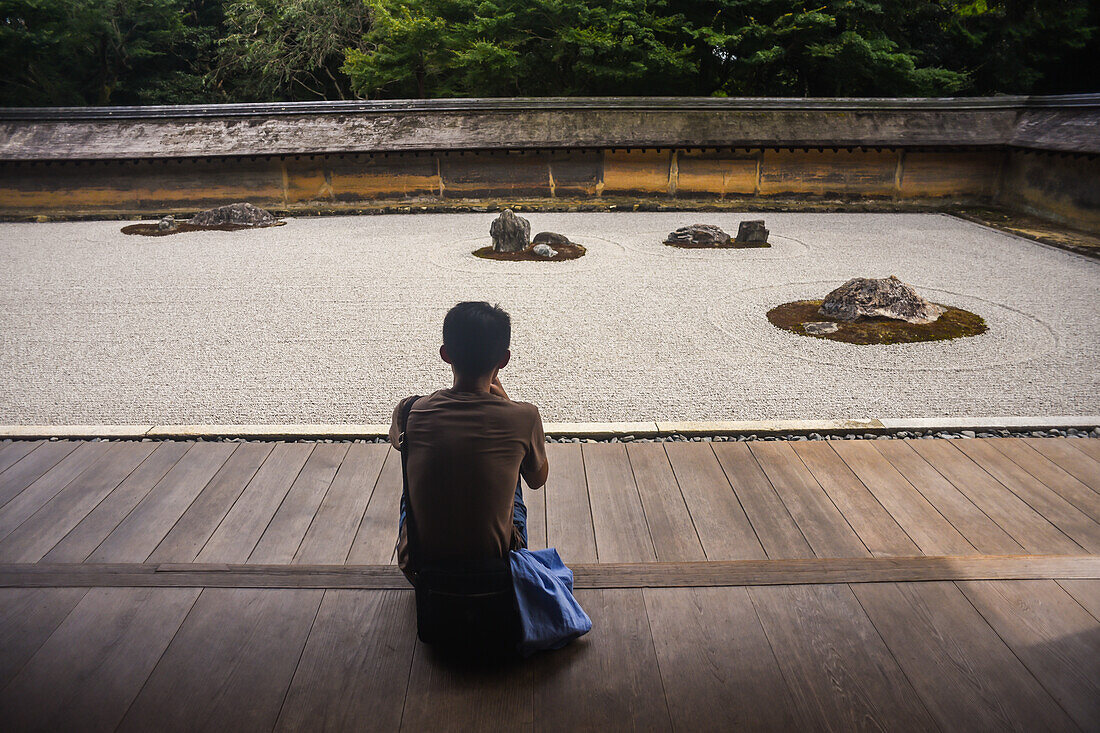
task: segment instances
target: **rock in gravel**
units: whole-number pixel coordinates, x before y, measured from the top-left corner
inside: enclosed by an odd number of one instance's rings
[[[834,333],[839,330],[839,325],[834,322],[822,321],[824,322],[807,322],[802,325],[805,333],[812,335],[822,335]]]
[[[178,225],[173,215],[167,215],[158,221],[157,226],[157,230],[165,232],[174,231],[178,229]]]
[[[765,220],[749,220],[740,222],[736,238],[736,242],[743,243],[766,244],[768,239],[769,231],[765,226]]]
[[[518,252],[527,248],[530,244],[530,222],[524,218],[516,216],[512,210],[507,208],[491,223],[490,230],[494,251],[501,252]]]
[[[544,244],[554,246],[560,246],[573,244],[565,235],[553,232],[544,231],[536,234],[531,240],[532,244]]]
[[[533,246],[532,251],[538,256],[546,258],[551,258],[557,255],[559,252],[548,245],[549,244],[541,243]]]
[[[946,310],[920,297],[913,288],[894,276],[882,279],[868,278],[853,278],[826,296],[818,311],[823,315],[845,321],[855,321],[862,317],[884,317],[916,324],[934,323]]]
[[[231,225],[260,227],[273,225],[277,221],[270,212],[246,202],[240,202],[199,212],[191,218],[189,223],[195,226],[208,226]]]
[[[682,227],[669,234],[665,242],[667,244],[685,244],[717,246],[727,244],[731,239],[730,235],[717,226],[705,224],[696,224]]]

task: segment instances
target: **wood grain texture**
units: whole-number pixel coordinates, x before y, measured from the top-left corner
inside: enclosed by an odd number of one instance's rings
[[[677,442],[664,445],[708,560],[763,559],[766,554],[715,455],[708,444]]]
[[[240,443],[227,460],[148,558],[148,562],[193,562],[196,557],[272,451],[273,443]]]
[[[935,508],[898,470],[877,451],[870,441],[834,441],[834,449],[859,479],[878,499],[919,548],[926,554],[952,555],[959,554],[975,554],[977,550]]]
[[[681,589],[646,589],[644,596],[673,727],[679,730],[765,730],[788,731],[795,729],[795,718],[790,701],[791,695],[745,588],[685,588]]]
[[[347,452],[349,446],[337,443],[316,445],[246,562],[263,564],[289,563],[295,556],[311,523]]]
[[[580,446],[572,444],[548,444],[546,448],[551,471],[546,487],[547,545],[556,547],[566,563],[591,563],[597,560],[596,546],[589,495],[584,470]]]
[[[577,600],[593,620],[593,630],[562,650],[536,658],[532,671],[539,682],[534,695],[534,729],[547,731],[624,729],[645,730],[671,730],[671,724],[642,591],[635,590],[587,590],[577,592]]]
[[[1016,438],[989,439],[988,443],[1010,459],[1028,473],[1057,493],[1095,521],[1100,521],[1100,494],[1050,460],[1020,439]]]
[[[20,440],[0,444],[0,474],[1,474],[28,454],[41,445],[45,441],[39,440]]]
[[[524,503],[527,509],[527,520],[528,548],[534,550],[542,549],[547,547],[546,518],[546,493],[544,488],[534,489],[525,486],[523,492]]]
[[[44,442],[20,460],[0,474],[0,507],[4,506],[14,497],[41,477],[80,445],[77,441],[50,441]]]
[[[790,689],[799,729],[873,730],[938,730],[936,725],[847,585],[807,586],[752,587],[748,591]]]
[[[69,532],[101,501],[122,483],[154,451],[155,445],[148,443],[119,443],[105,457],[70,483],[0,542],[0,559],[11,562],[33,562],[38,560]]]
[[[762,442],[751,444],[751,451],[795,520],[816,555],[820,557],[841,557],[866,556],[870,553],[839,511],[787,443],[779,442]]]
[[[1100,461],[1090,457],[1086,451],[1082,451],[1075,447],[1079,439],[1051,438],[1021,438],[1022,442],[1095,491],[1100,491]]]
[[[324,731],[375,730],[396,730],[400,724],[416,637],[414,600],[412,591],[329,590],[325,593],[275,726],[277,731],[320,730]]]
[[[176,442],[159,443],[151,455],[115,489],[90,512],[41,559],[47,562],[83,562],[182,458],[192,447],[190,443]]]
[[[1096,619],[1100,622],[1100,580],[1094,579],[1083,579],[1073,580],[1057,580],[1059,585]]]
[[[1055,440],[1065,441],[1065,444],[1071,447],[1089,457],[1094,461],[1100,462],[1100,440],[1092,438],[1086,439],[1075,439],[1059,438]]]
[[[1052,580],[960,582],[960,588],[1003,640],[1083,730],[1093,729],[1100,718],[1100,623]]]
[[[402,491],[401,458],[397,450],[389,449],[384,463],[365,510],[347,559],[348,564],[385,564],[393,561],[397,543],[400,499]]]
[[[725,474],[747,515],[769,559],[812,557],[813,552],[800,529],[746,444],[742,443],[719,443],[711,446]]]
[[[1015,554],[1023,552],[1023,547],[910,446],[905,441],[875,441],[874,446],[908,482],[919,491],[930,504],[978,551],[987,554]]]
[[[308,443],[279,443],[273,449],[199,553],[197,559],[201,562],[244,562],[254,549],[315,447]]]
[[[312,564],[323,563],[342,564],[346,559],[387,455],[391,450],[388,445],[370,444],[353,444],[349,449],[294,558],[293,563]]]
[[[581,449],[591,506],[598,560],[605,562],[644,562],[657,560],[655,551],[625,445],[608,443],[587,445]]]
[[[226,443],[197,443],[180,459],[88,557],[90,562],[141,562],[147,559],[206,485],[223,465],[237,445]]]
[[[853,585],[852,591],[941,729],[1034,731],[1071,729],[1074,724],[953,583],[890,583]]]
[[[76,478],[109,455],[113,444],[105,442],[86,442],[67,455],[40,477],[12,498],[0,508],[0,539],[5,537],[59,493]]]
[[[658,561],[700,561],[706,558],[692,519],[666,454],[662,445],[655,443],[631,443],[626,448]]]
[[[952,445],[952,441],[917,440],[907,441],[909,445],[1029,552],[1079,554],[1083,549],[1040,514],[997,481]]]
[[[851,470],[832,447],[831,441],[791,442],[792,448],[862,541],[865,547],[875,556],[899,556],[919,554],[918,547],[897,522]]]
[[[90,590],[62,623],[0,695],[0,703],[10,730],[113,730],[125,714],[198,596],[198,589],[153,589],[106,588]]]
[[[1080,546],[1091,552],[1100,551],[1100,525],[1055,491],[1023,469],[1009,458],[984,440],[958,441],[958,449],[999,482],[1058,528]]]
[[[324,592],[317,590],[205,589],[153,670],[119,726],[121,731],[271,730],[275,724]]]
[[[88,592],[87,588],[49,588],[27,589],[10,588],[0,590],[0,691],[4,688],[49,637]]]

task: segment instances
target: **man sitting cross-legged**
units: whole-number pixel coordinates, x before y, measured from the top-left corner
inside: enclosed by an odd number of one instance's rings
[[[425,396],[403,400],[395,409],[389,435],[391,443],[398,449],[403,411],[409,400],[414,400],[406,429],[408,497],[415,522],[417,544],[410,554],[403,504],[401,513],[398,555],[400,567],[412,581],[418,568],[412,567],[412,554],[420,567],[477,563],[508,556],[509,551],[527,547],[526,510],[522,497],[520,476],[533,490],[544,485],[549,474],[540,412],[533,404],[509,400],[497,373],[509,363],[511,323],[507,312],[483,302],[462,302],[450,310],[444,319],[441,358],[453,367],[453,386]]]

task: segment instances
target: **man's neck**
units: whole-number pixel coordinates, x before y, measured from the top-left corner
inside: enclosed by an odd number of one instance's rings
[[[455,374],[453,382],[452,391],[458,392],[475,393],[489,393],[494,373],[489,374],[474,378],[469,378]]]

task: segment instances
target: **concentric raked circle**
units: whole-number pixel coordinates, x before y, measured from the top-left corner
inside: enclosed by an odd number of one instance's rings
[[[706,317],[714,327],[733,340],[752,340],[763,354],[777,354],[818,365],[844,369],[931,372],[973,371],[1030,361],[1057,348],[1058,338],[1053,328],[1041,319],[1008,305],[971,295],[913,283],[917,291],[932,301],[968,310],[983,317],[990,329],[979,336],[943,341],[881,345],[855,345],[822,339],[813,339],[777,328],[768,321],[766,314],[771,308],[789,301],[819,298],[844,282],[839,280],[792,283],[748,289],[735,292],[708,307]]]

